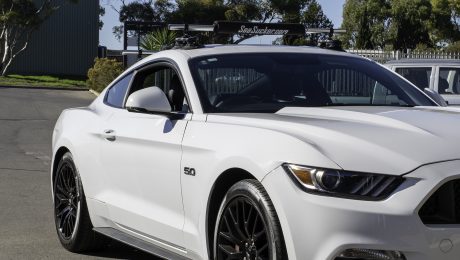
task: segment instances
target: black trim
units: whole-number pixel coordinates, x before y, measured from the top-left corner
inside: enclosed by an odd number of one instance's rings
[[[161,58],[159,59],[153,60],[146,63],[133,68],[132,67],[132,72],[135,72],[129,86],[127,93],[129,93],[131,89],[133,81],[134,80],[137,73],[146,70],[159,66],[165,66],[169,67],[175,71],[179,78],[181,82],[182,87],[184,91],[186,100],[188,105],[189,113],[193,113],[193,109],[190,100],[186,85],[181,72],[179,68],[179,66],[174,60],[167,58]],[[123,108],[126,108],[126,104],[128,97],[129,96],[126,96],[123,104]]]
[[[158,256],[165,259],[170,259],[187,260],[191,258],[183,256],[171,251],[140,239],[134,236],[118,230],[113,228],[105,227],[95,228],[93,230],[98,233],[128,245],[153,255]]]
[[[136,71],[129,71],[122,77],[118,80],[112,83],[108,86],[107,90],[104,95],[103,102],[106,105],[110,107],[119,109],[123,109],[127,99],[127,93],[128,93],[132,83],[135,75],[136,75]],[[128,86],[125,93],[122,105],[121,107],[114,106],[108,103],[107,101],[108,95],[111,89],[121,81],[127,77],[130,76],[131,76],[131,78],[128,84]]]
[[[460,179],[455,179],[449,181],[445,183],[429,196],[429,197],[423,204],[418,213],[421,220],[425,225],[460,225]]]
[[[180,120],[185,118],[186,113],[167,112],[157,111],[150,111],[146,109],[140,108],[130,107],[128,107],[126,108],[128,112],[138,113],[147,114],[157,115],[164,116],[171,120]]]

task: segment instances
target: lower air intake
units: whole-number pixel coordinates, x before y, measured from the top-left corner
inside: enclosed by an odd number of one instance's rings
[[[460,224],[460,180],[455,180],[448,182],[442,186],[430,197],[419,211],[419,215],[421,219],[424,224]]]

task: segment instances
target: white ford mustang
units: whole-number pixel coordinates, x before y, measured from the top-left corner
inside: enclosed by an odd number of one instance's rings
[[[434,99],[402,78],[372,61],[344,53],[304,47],[246,46],[211,46],[188,50],[179,49],[163,51],[146,58],[123,73],[88,107],[65,110],[57,122],[53,137],[52,184],[57,234],[63,246],[74,253],[99,247],[107,236],[167,259],[254,259],[343,260],[350,259],[379,260],[460,260],[460,110],[437,106]]]

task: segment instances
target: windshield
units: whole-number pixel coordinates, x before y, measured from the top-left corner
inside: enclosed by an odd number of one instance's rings
[[[192,59],[190,65],[195,82],[205,113],[245,112],[268,113],[273,113],[285,107],[361,106],[431,106],[435,104],[417,89],[391,72],[370,61],[358,58],[331,55],[292,53],[251,53],[247,54],[231,54],[201,57]]]

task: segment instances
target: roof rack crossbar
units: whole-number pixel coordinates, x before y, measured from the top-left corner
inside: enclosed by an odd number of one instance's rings
[[[213,32],[215,27],[214,25],[206,25],[188,24],[169,24],[168,27],[169,30],[176,31],[188,31],[207,32]]]
[[[176,39],[176,45],[172,48],[198,48],[204,45],[200,43],[201,37],[198,35],[189,34],[189,32],[211,32],[215,35],[238,35],[241,39],[236,41],[237,44],[242,40],[255,36],[270,35],[295,36],[304,37],[313,34],[328,34],[317,40],[319,46],[326,48],[339,48],[339,41],[333,39],[333,35],[336,33],[344,33],[347,31],[343,29],[325,28],[308,28],[301,24],[287,23],[267,23],[247,22],[225,21],[215,21],[212,25],[192,24],[171,24],[167,25],[167,28],[172,31],[183,31],[184,35]]]

